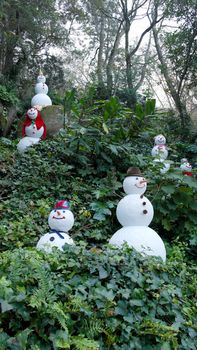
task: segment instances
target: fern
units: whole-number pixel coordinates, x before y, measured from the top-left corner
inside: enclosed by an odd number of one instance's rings
[[[87,339],[81,335],[79,336],[73,336],[71,339],[71,345],[73,345],[75,350],[99,350],[99,346],[97,342],[93,340]]]

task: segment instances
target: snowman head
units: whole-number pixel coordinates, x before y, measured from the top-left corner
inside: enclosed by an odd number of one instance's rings
[[[192,170],[192,166],[191,165],[186,158],[182,158],[184,159],[181,159],[181,164],[180,168],[182,171],[186,171],[191,172]]]
[[[165,136],[164,136],[161,134],[158,135],[154,137],[154,141],[155,145],[162,145],[166,144],[166,140]]]
[[[68,201],[62,200],[61,199],[54,207],[54,208],[49,215],[48,219],[48,223],[51,229],[56,230],[61,232],[65,232],[69,231],[72,227],[74,223],[74,218],[73,214],[70,210]]]
[[[30,119],[35,120],[37,118],[38,114],[38,110],[35,108],[34,107],[30,108],[27,112],[27,115]]]
[[[42,72],[43,71],[40,71],[38,76],[37,79],[37,83],[45,83],[46,81],[46,79]]]
[[[141,195],[142,194],[146,191],[147,185],[147,180],[143,177],[139,168],[135,167],[130,167],[127,171],[128,176],[124,179],[123,184],[123,188],[126,194],[137,194]]]

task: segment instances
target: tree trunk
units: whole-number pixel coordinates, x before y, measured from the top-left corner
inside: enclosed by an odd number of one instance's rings
[[[173,100],[176,108],[179,114],[179,116],[181,123],[182,131],[183,135],[187,135],[189,125],[191,121],[191,120],[187,112],[185,104],[181,101],[181,98],[179,93],[176,89],[174,85],[169,72],[168,67],[164,59],[163,54],[161,48],[159,44],[158,33],[156,29],[157,28],[153,28],[153,33],[155,44],[156,49],[158,57],[159,60],[162,66],[162,72],[169,90]]]

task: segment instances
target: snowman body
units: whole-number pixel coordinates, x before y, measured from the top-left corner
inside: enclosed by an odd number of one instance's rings
[[[37,249],[42,250],[48,253],[52,252],[53,247],[55,247],[62,251],[65,244],[74,245],[73,239],[69,236],[68,232],[72,227],[74,223],[74,218],[73,213],[69,210],[68,201],[59,201],[49,215],[48,219],[48,223],[51,230],[40,238],[37,244]]]
[[[45,138],[46,136],[46,127],[42,119],[39,111],[35,108],[30,108],[27,112],[25,121],[24,122],[22,133],[24,137],[20,140],[17,146],[17,148],[20,153],[24,153],[27,148],[35,144],[39,143],[39,142],[42,137]]]
[[[153,156],[155,165],[160,163],[161,165],[160,173],[163,174],[165,174],[170,168],[170,164],[164,161],[167,159],[168,155],[168,150],[166,144],[166,137],[161,134],[154,137],[154,146],[151,151],[152,158]]]
[[[33,138],[38,138],[39,140],[42,136],[44,132],[44,127],[42,126],[39,130],[36,125],[37,124],[30,124],[30,125],[25,127],[25,132],[26,136]]]
[[[110,244],[114,245],[121,246],[125,243],[134,248],[139,252],[144,255],[157,256],[161,257],[164,262],[166,259],[166,253],[165,246],[162,240],[158,234],[154,230],[149,227],[143,226],[127,226],[120,229],[114,234],[110,240]]]
[[[39,143],[40,139],[40,138],[26,136],[22,138],[17,145],[17,149],[20,154],[21,152],[21,154],[25,152],[29,147]]]
[[[141,175],[138,174],[126,177],[123,183],[123,187],[126,193],[125,197],[119,201],[116,212],[117,218],[120,223],[123,227],[114,233],[109,242],[110,244],[121,247],[125,243],[134,248],[142,254],[146,255],[159,256],[164,262],[166,259],[166,253],[164,244],[162,240],[158,234],[148,226],[151,222],[153,218],[154,212],[153,207],[150,201],[144,195],[147,186],[147,182]]]
[[[37,94],[41,93],[46,94],[48,93],[48,86],[44,83],[37,83],[35,87],[35,93]]]
[[[60,250],[63,251],[63,246],[66,244],[73,245],[74,243],[72,239],[69,235],[64,232],[59,232],[58,234],[52,231],[52,232],[47,233],[40,238],[36,246],[38,250],[43,250],[47,253],[51,253],[54,246]]]
[[[41,71],[37,78],[37,83],[35,87],[35,91],[36,95],[34,95],[31,101],[31,106],[39,106],[44,107],[52,105],[52,102],[50,98],[47,94],[48,94],[48,87],[46,83],[46,79],[42,72]]]
[[[153,218],[154,213],[152,204],[151,203],[144,195],[134,194],[129,194],[119,201],[118,206],[117,204],[116,215],[118,220],[122,226],[148,226],[151,222]]]

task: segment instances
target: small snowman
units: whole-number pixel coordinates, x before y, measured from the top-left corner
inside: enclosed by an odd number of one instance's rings
[[[152,220],[154,213],[152,203],[144,196],[147,186],[147,180],[142,175],[139,168],[135,167],[130,167],[127,172],[128,176],[124,179],[123,186],[126,196],[118,202],[116,213],[117,219],[123,227],[116,232],[110,239],[109,243],[113,245],[121,246],[125,243],[134,248],[141,253],[146,255],[159,256],[165,263],[166,257],[166,252],[164,244],[159,235],[152,229],[148,227]]]
[[[22,153],[29,147],[39,142],[41,138],[45,139],[46,137],[46,127],[44,122],[42,118],[39,110],[35,108],[31,108],[27,111],[25,120],[23,124],[22,133],[23,138],[18,142],[17,148],[20,153]]]
[[[68,235],[68,231],[73,227],[74,222],[74,218],[73,214],[70,209],[68,201],[64,200],[60,200],[55,204],[54,208],[50,213],[48,218],[48,222],[50,229],[50,231],[42,236],[39,240],[37,244],[37,249],[45,251],[47,253],[51,253],[53,247],[55,247],[62,251],[65,244],[74,245],[73,239]]]
[[[37,78],[37,82],[35,87],[35,91],[36,95],[32,98],[31,102],[31,106],[33,107],[36,106],[40,106],[44,107],[47,106],[52,105],[52,102],[48,95],[48,87],[46,84],[46,79],[41,70]]]
[[[181,161],[180,169],[181,169],[183,175],[188,176],[193,176],[192,171],[192,165],[189,163],[187,158],[182,158]]]
[[[154,137],[154,146],[152,149],[151,153],[154,158],[154,162],[161,163],[163,165],[160,171],[162,174],[166,173],[170,168],[170,164],[164,161],[167,159],[168,155],[168,150],[166,144],[166,137],[161,134],[160,134]]]

